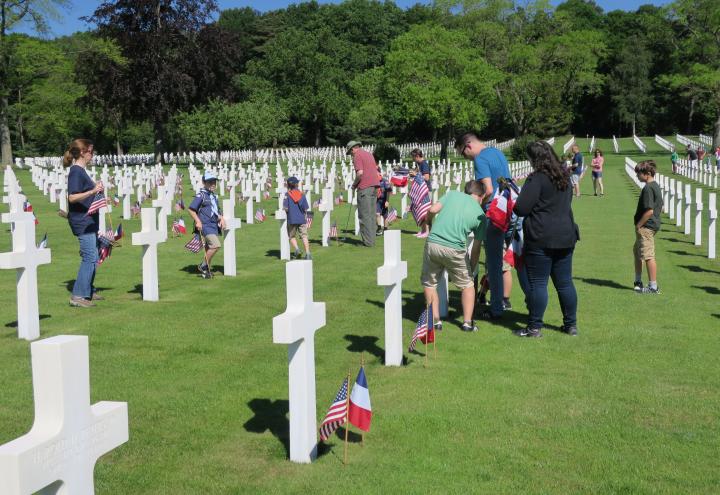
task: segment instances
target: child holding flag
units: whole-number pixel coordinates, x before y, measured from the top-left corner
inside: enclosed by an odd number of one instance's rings
[[[287,228],[291,246],[294,251],[294,256],[296,259],[300,258],[300,251],[296,237],[299,232],[305,251],[305,259],[310,260],[312,257],[310,250],[307,232],[306,218],[306,214],[309,209],[309,205],[305,196],[298,188],[299,180],[293,176],[287,179],[288,192],[283,202],[283,208],[287,214]]]
[[[388,181],[384,178],[378,168],[378,176],[380,184],[377,193],[376,213],[377,227],[376,236],[382,236],[386,227],[386,218],[388,214],[390,195],[392,192],[392,187]]]
[[[197,266],[203,278],[212,278],[212,274],[210,268],[212,259],[221,246],[219,237],[220,233],[220,229],[224,229],[225,225],[221,210],[218,205],[218,199],[215,193],[217,185],[217,178],[214,173],[207,171],[203,177],[203,187],[190,204],[188,208],[190,215],[194,219],[195,229],[203,235],[205,239],[205,256],[202,262]]]

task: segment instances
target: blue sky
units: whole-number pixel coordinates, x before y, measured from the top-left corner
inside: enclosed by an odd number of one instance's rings
[[[101,2],[94,0],[69,0],[71,7],[60,11],[60,20],[51,20],[50,25],[51,30],[50,37],[66,35],[90,28],[87,24],[79,20],[80,17],[89,16]],[[251,1],[247,0],[217,0],[221,10],[249,6],[261,11],[271,10],[285,7],[291,3],[298,3],[298,1],[278,0]],[[671,0],[595,0],[606,12],[617,9],[630,10],[635,10],[641,5],[645,4],[664,5],[668,4]],[[395,3],[401,7],[405,8],[416,3],[430,3],[430,0],[395,0]],[[340,0],[320,0],[320,3],[339,3]],[[24,26],[16,31],[34,34]],[[552,4],[557,5],[562,0],[551,0]]]

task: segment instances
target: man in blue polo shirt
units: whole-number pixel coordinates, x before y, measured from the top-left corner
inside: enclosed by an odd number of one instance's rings
[[[483,182],[485,189],[485,194],[483,198],[483,203],[485,210],[499,187],[498,178],[502,177],[507,178],[511,177],[507,160],[501,151],[493,147],[486,146],[480,139],[476,132],[468,132],[456,141],[456,145],[463,156],[474,161],[475,179]],[[491,293],[491,302],[489,310],[483,310],[478,315],[478,319],[495,319],[500,318],[504,310],[503,301],[504,288],[503,283],[502,264],[505,233],[501,230],[489,223],[486,230],[485,237],[486,267]]]
[[[573,154],[571,165],[571,180],[575,197],[580,197],[580,181],[584,173],[584,169],[583,156],[578,145],[573,143],[571,150]]]

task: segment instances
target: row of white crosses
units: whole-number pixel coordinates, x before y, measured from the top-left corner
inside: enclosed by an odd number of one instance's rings
[[[317,429],[314,337],[317,330],[326,324],[325,303],[313,301],[313,261],[293,261],[286,264],[287,307],[285,312],[273,318],[273,343],[288,345],[288,368],[290,461],[300,463],[310,463],[317,457]],[[385,288],[385,366],[401,366],[403,349],[402,338],[402,282],[407,276],[407,263],[401,260],[401,232],[387,231],[385,238],[384,263],[377,271],[377,283]]]
[[[619,153],[620,151],[619,144],[617,139],[614,135],[612,136],[613,142],[613,146],[615,153]]]
[[[675,148],[673,144],[669,141],[662,137],[656,134],[655,133],[655,138],[654,138],[656,143],[666,150],[672,152]]]
[[[596,140],[594,135],[591,139],[589,146],[589,152],[593,154],[594,148],[595,150]]]
[[[710,165],[708,166],[704,165],[700,160],[686,160],[682,159],[678,161],[677,173],[684,176],[689,179],[700,183],[708,187],[718,189],[718,176],[720,174],[717,168]]]
[[[573,144],[575,144],[575,137],[573,136],[571,136],[569,140],[563,145],[563,154],[566,154]]]

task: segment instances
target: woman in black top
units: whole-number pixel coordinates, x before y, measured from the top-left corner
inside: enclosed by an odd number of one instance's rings
[[[517,336],[540,337],[544,314],[548,301],[548,280],[551,276],[558,294],[563,315],[563,331],[570,335],[577,335],[577,295],[572,279],[572,258],[575,244],[579,239],[579,231],[574,219],[571,207],[572,191],[569,173],[548,143],[541,141],[529,144],[526,151],[534,171],[527,179],[515,204],[514,211],[518,216],[525,217],[523,224],[524,242],[524,259],[530,286],[528,297],[529,322],[527,328],[516,332]]]

